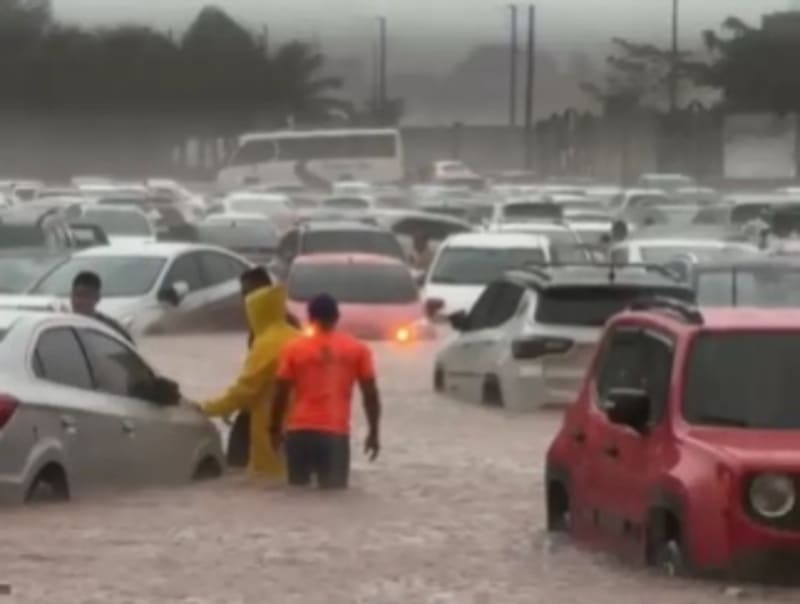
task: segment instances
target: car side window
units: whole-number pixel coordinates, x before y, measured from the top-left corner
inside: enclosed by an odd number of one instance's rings
[[[212,286],[238,279],[244,271],[248,269],[247,265],[225,254],[214,252],[203,252],[201,255],[201,263],[205,286]]]
[[[134,353],[127,347],[108,336],[96,331],[85,329],[80,331],[80,338],[84,345],[94,374],[98,390],[110,394],[123,397],[145,399],[151,390],[155,377],[151,369]]]
[[[629,328],[623,327],[611,332],[604,346],[597,372],[597,400],[599,405],[603,405],[611,390],[618,388],[643,388],[645,383],[643,356],[643,343],[641,332],[638,328]]]
[[[494,302],[490,310],[486,328],[497,327],[509,321],[515,314],[520,304],[524,291],[522,288],[512,283],[501,283],[497,293],[494,297]]]
[[[180,282],[184,282],[188,284],[190,291],[195,291],[201,289],[204,285],[202,277],[198,255],[197,253],[189,253],[179,257],[174,261],[165,278],[163,286],[168,287]]]
[[[470,332],[488,327],[490,324],[492,309],[496,299],[501,293],[503,282],[496,282],[488,285],[475,303],[469,313],[469,324]]]
[[[59,384],[87,390],[95,389],[86,356],[73,330],[68,327],[48,329],[39,338],[36,346],[34,358],[34,371],[38,378]]]
[[[651,425],[655,425],[663,418],[669,399],[672,372],[674,357],[674,345],[669,337],[658,333],[646,331],[642,335],[644,387],[650,398],[651,410]]]

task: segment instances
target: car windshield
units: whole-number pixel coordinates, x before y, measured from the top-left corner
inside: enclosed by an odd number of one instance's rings
[[[88,271],[96,273],[101,278],[103,298],[144,296],[152,289],[166,262],[165,258],[128,256],[86,256],[72,258],[54,269],[31,290],[31,294],[49,295],[63,297],[69,296],[73,280],[78,273]]]
[[[528,265],[545,263],[546,259],[544,250],[535,247],[519,248],[480,248],[448,247],[442,251],[431,275],[430,282],[436,284],[479,285],[485,285],[502,277],[505,271],[522,268]]]
[[[558,205],[550,203],[513,203],[504,205],[502,211],[504,221],[537,219],[556,220],[562,218],[563,214],[563,208]]]
[[[685,419],[692,424],[781,430],[800,429],[800,407],[797,403],[797,394],[800,390],[800,331],[752,332],[704,333],[697,336],[687,361],[683,400]]]
[[[275,227],[270,222],[250,221],[242,221],[231,224],[202,224],[197,226],[198,241],[210,244],[233,249],[253,249],[274,250],[277,246],[279,236]]]
[[[52,266],[57,262],[56,258],[44,256],[39,257],[31,255],[31,256],[0,257],[0,293],[7,294],[17,294],[25,292]]]
[[[675,260],[676,257],[688,255],[694,257],[699,261],[711,261],[722,258],[728,257],[732,254],[737,255],[744,255],[751,251],[747,248],[735,246],[721,246],[717,247],[699,246],[695,246],[688,244],[684,246],[680,245],[643,245],[640,249],[642,260],[647,263],[656,264],[664,264]]]
[[[237,198],[229,200],[228,204],[230,211],[237,213],[252,213],[266,215],[289,211],[289,207],[286,202],[279,200],[274,200],[255,198]]]
[[[743,306],[766,307],[800,307],[800,267],[763,266],[765,267],[741,267],[734,269],[704,270],[697,273],[696,288],[698,303],[705,306]]]
[[[663,296],[693,302],[694,296],[689,289],[675,287],[633,286],[570,285],[548,288],[540,293],[536,308],[535,319],[537,323],[549,325],[563,325],[593,327],[601,327],[613,316],[627,308],[634,300],[644,297]]]
[[[0,223],[0,248],[39,247],[45,245],[45,240],[44,231],[35,224],[4,224]]]
[[[135,211],[119,211],[96,209],[90,209],[83,212],[81,219],[84,222],[97,225],[109,236],[147,236],[151,235],[151,226],[146,217]]]
[[[336,198],[332,199],[327,199],[322,202],[323,207],[330,209],[353,210],[369,209],[370,205],[367,200],[359,198]]]
[[[395,258],[404,261],[405,256],[401,246],[396,237],[392,233],[376,231],[366,230],[328,230],[305,234],[302,239],[302,248],[301,253],[306,254],[331,253],[358,253],[373,254]]]
[[[418,290],[408,269],[404,267],[379,264],[324,264],[298,263],[292,268],[288,282],[288,297],[293,300],[306,301],[321,293],[328,293],[342,303],[365,304],[412,304],[418,300]]]

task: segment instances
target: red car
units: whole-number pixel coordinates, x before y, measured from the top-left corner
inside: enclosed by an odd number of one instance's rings
[[[402,343],[410,342],[430,336],[432,328],[425,318],[417,287],[409,268],[398,260],[388,257],[366,254],[337,253],[333,254],[314,254],[299,256],[292,265],[287,281],[290,311],[298,317],[305,317],[307,301],[320,293],[330,294],[338,300],[341,314],[340,328],[360,338],[370,340],[391,340]]]
[[[546,499],[549,531],[568,531],[576,540],[646,562],[674,574],[732,571],[739,577],[754,570],[758,576],[800,569],[800,310],[734,309],[699,310],[675,301],[655,300],[638,304],[610,321],[576,402],[567,411],[561,429],[546,455]]]

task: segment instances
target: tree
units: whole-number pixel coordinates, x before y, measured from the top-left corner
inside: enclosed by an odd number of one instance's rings
[[[754,28],[735,18],[728,18],[722,25],[720,32],[706,31],[703,36],[710,55],[709,63],[699,66],[696,75],[699,83],[720,89],[723,93],[725,108],[742,111],[762,111],[782,113],[800,111],[800,72],[793,68],[792,59],[800,54],[800,19],[791,20],[791,16],[777,16],[784,21],[775,21],[783,26]]]

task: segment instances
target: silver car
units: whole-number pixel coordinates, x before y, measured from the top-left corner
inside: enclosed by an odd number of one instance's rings
[[[221,475],[224,461],[219,432],[196,405],[183,400],[176,384],[156,374],[131,346],[103,325],[91,319],[68,314],[0,309],[0,458],[0,503],[18,503],[46,498],[69,499],[90,490],[113,487],[155,484],[178,484]]]

